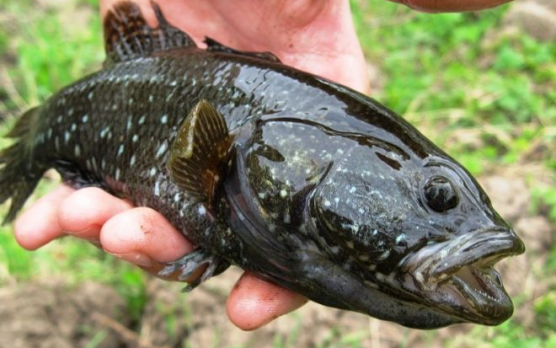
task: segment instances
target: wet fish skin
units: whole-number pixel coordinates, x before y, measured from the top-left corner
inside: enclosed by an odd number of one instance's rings
[[[209,264],[202,278],[193,280],[193,286],[222,271],[232,263],[326,305],[353,310],[412,327],[433,328],[466,321],[494,325],[510,317],[513,306],[491,266],[501,258],[524,252],[523,244],[492,207],[484,191],[465,169],[400,117],[373,100],[350,89],[284,65],[270,54],[240,52],[211,41],[208,50],[198,49],[186,34],[169,25],[155,5],[160,25],[157,29],[148,28],[136,6],[121,2],[106,22],[108,62],[105,68],[60,91],[41,106],[24,114],[10,135],[17,141],[0,155],[0,202],[12,199],[8,220],[13,218],[46,169],[54,167],[61,173],[65,182],[75,187],[96,186],[158,211],[201,248],[166,270],[188,274],[202,264]]]

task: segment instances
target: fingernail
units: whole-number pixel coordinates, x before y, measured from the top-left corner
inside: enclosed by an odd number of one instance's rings
[[[140,252],[136,252],[122,253],[121,254],[109,252],[108,253],[114,256],[124,260],[142,267],[152,267],[154,263],[150,257],[145,254]]]

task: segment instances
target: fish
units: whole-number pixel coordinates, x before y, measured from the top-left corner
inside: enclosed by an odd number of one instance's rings
[[[137,5],[126,1],[115,4],[104,20],[106,59],[102,69],[60,90],[41,105],[24,112],[8,135],[14,142],[0,152],[0,203],[11,202],[4,221],[11,223],[47,169],[55,168],[65,183],[77,189],[94,186],[139,205],[154,208],[198,247],[192,252],[164,266],[160,275],[175,275],[188,282],[188,291],[224,271],[232,264],[326,306],[357,312],[412,328],[431,329],[467,322],[485,325],[499,325],[512,315],[513,305],[494,266],[500,260],[523,253],[526,247],[509,224],[496,212],[484,190],[466,169],[400,116],[366,95],[321,77],[285,65],[271,52],[241,52],[207,37],[207,48],[199,48],[188,35],[167,21],[157,3],[151,3],[159,24],[149,27]]]

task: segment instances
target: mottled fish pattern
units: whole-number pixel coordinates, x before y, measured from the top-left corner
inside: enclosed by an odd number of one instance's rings
[[[207,38],[208,49],[199,49],[187,34],[169,24],[156,4],[152,4],[159,22],[157,28],[148,27],[137,5],[122,1],[107,15],[105,22],[107,60],[103,69],[61,90],[42,105],[23,114],[9,135],[15,142],[0,153],[0,202],[12,201],[5,221],[12,221],[46,170],[54,167],[68,184],[76,188],[95,186],[158,211],[199,248],[168,266],[160,274],[178,273],[181,279],[188,280],[190,289],[234,264],[325,305],[356,311],[414,328],[434,328],[462,322],[496,325],[511,316],[513,306],[493,265],[500,259],[524,252],[523,243],[492,207],[481,187],[463,167],[437,147],[407,122],[377,102],[349,88],[284,65],[272,53],[240,52]],[[199,277],[195,271],[202,265],[208,265]]]

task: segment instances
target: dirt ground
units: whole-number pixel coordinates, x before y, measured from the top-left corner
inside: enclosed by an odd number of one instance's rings
[[[28,283],[0,289],[0,348],[17,348],[38,347],[42,348],[85,347],[185,347],[184,342],[188,343],[187,347],[271,347],[277,339],[283,338],[283,342],[295,342],[290,346],[301,347],[328,346],[351,347],[351,342],[359,342],[362,347],[386,348],[391,347],[442,347],[447,338],[456,338],[464,348],[469,337],[465,335],[474,325],[460,325],[432,332],[413,330],[358,314],[324,307],[311,302],[294,313],[282,317],[256,332],[244,332],[234,327],[228,322],[224,309],[227,294],[240,274],[239,269],[231,269],[187,295],[180,292],[182,285],[153,279],[149,281],[148,290],[149,298],[139,328],[126,317],[125,302],[115,291],[104,285],[87,282],[74,289],[59,282],[42,284]],[[515,318],[526,327],[534,327],[535,323],[532,302],[550,286],[555,277],[536,277],[553,245],[554,227],[544,216],[529,214],[531,197],[526,182],[515,172],[486,177],[480,180],[500,214],[510,221],[527,246],[526,255],[502,261],[497,268],[501,271],[506,287],[512,296],[522,295],[526,298],[516,309]]]

